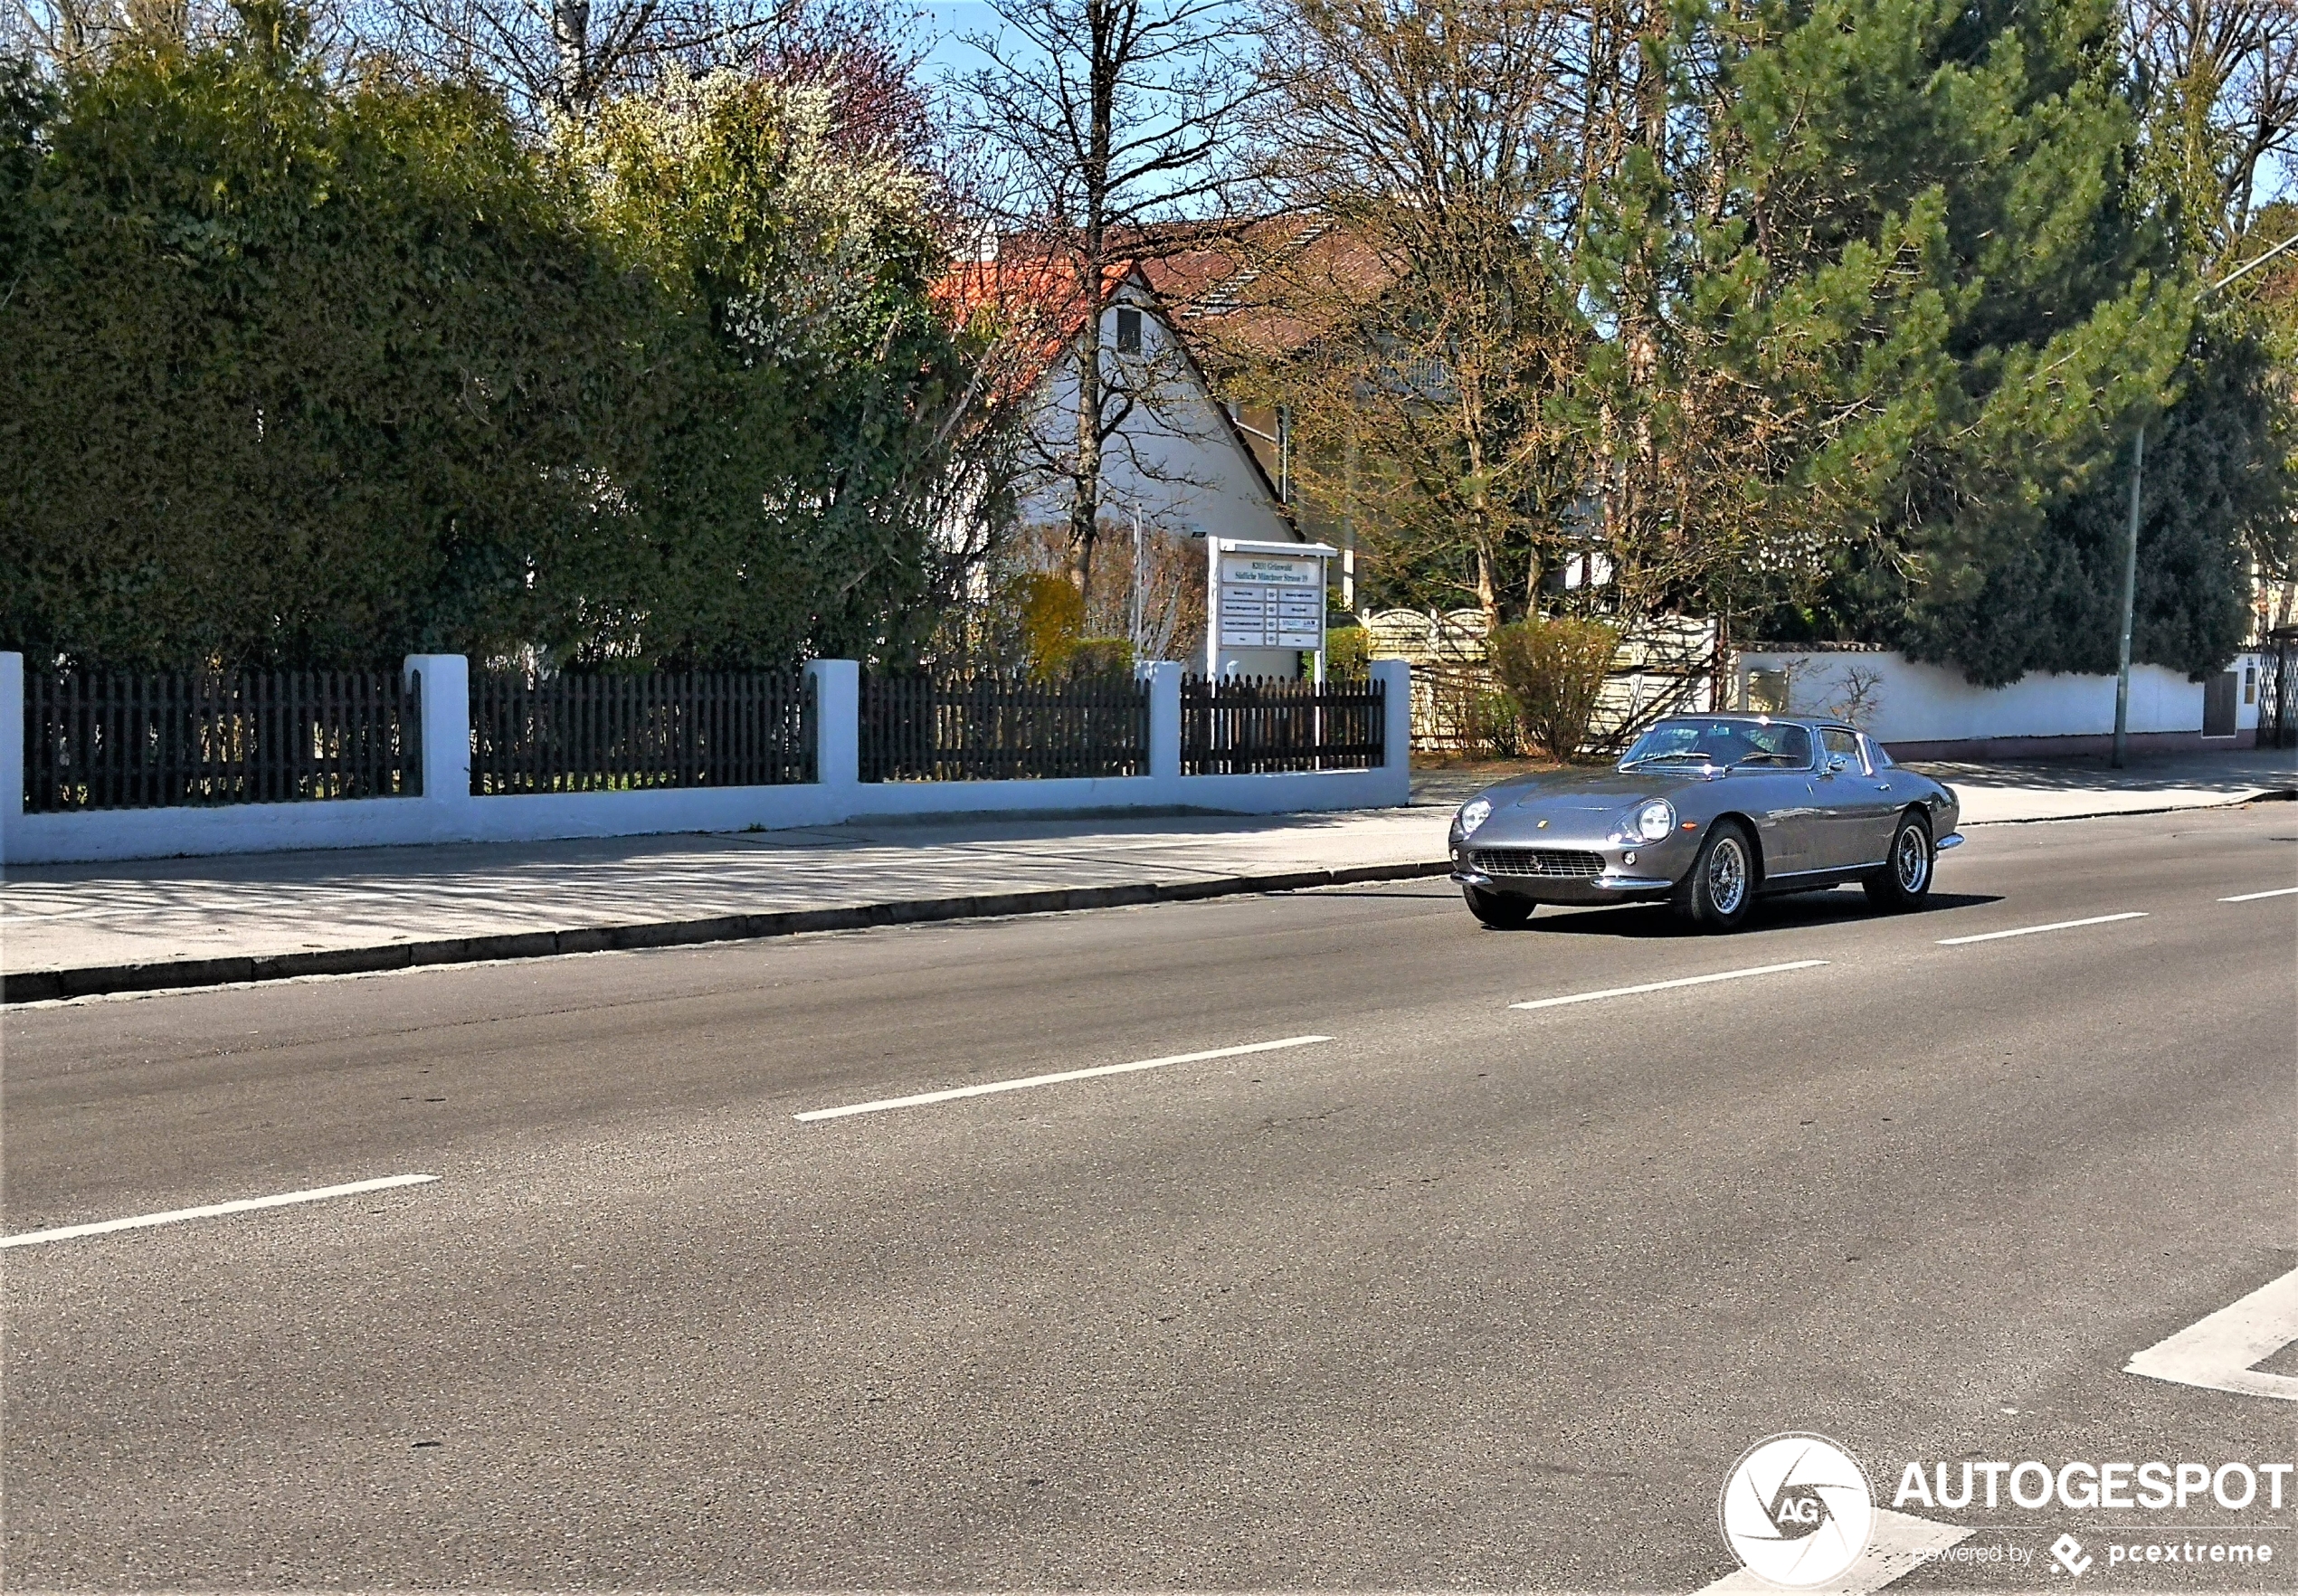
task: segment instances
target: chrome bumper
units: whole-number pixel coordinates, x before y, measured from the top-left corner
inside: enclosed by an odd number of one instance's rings
[[[1671,891],[1676,884],[1670,879],[1604,873],[1594,877],[1508,877],[1502,880],[1468,868],[1454,870],[1449,879],[1463,886],[1553,904],[1602,902],[1627,896],[1647,896]]]

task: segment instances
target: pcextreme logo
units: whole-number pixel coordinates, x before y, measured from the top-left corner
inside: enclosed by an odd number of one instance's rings
[[[1861,1467],[1837,1444],[1818,1435],[1793,1432],[1770,1437],[1752,1447],[1728,1474],[1719,1503],[1719,1523],[1725,1542],[1745,1568],[1771,1584],[1791,1590],[1818,1587],[1839,1577],[1866,1551],[1874,1528],[1875,1511],[1872,1488]]]

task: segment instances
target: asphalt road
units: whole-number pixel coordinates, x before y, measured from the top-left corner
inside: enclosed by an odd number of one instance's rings
[[[10,1234],[414,1172],[437,1182],[317,1203],[9,1249],[5,1265],[6,1576],[11,1586],[1522,1587],[1694,1591],[1733,1569],[1714,1527],[1717,1487],[1756,1438],[1799,1428],[1844,1441],[1888,1495],[1902,1458],[2293,1458],[2293,1405],[2128,1376],[2126,1359],[2297,1265],[2298,896],[2219,902],[2298,881],[2298,805],[1988,830],[1943,860],[1931,912],[1874,918],[1856,891],[1787,901],[1732,938],[1680,936],[1661,910],[1544,911],[1523,932],[1481,931],[1440,882],[114,1000],[9,1012],[5,1021],[5,1230]],[[793,1116],[899,1096],[1310,1035],[1331,1040],[832,1119]],[[2176,1521],[2279,1536],[2273,1574],[2180,1571],[2165,1588],[2298,1585],[2289,1497],[2279,1515],[2194,1508]],[[1515,1002],[1809,959],[1821,965],[1528,1011]],[[1988,1528],[2037,1548],[2080,1515],[2004,1509]],[[2132,911],[2145,917],[1956,946],[1938,939]],[[1892,1587],[1971,1586],[1942,1566]],[[2047,1563],[1984,1582],[2050,1585]]]

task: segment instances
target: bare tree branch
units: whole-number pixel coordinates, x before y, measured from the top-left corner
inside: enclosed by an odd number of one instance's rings
[[[1226,9],[1211,0],[992,0],[1005,32],[968,40],[990,63],[961,81],[973,109],[966,130],[1002,157],[1011,183],[991,223],[1020,250],[1056,269],[1040,286],[1059,298],[1076,411],[1042,469],[1068,483],[1070,578],[1088,593],[1101,508],[1104,450],[1163,380],[1116,357],[1106,346],[1105,323],[1125,272],[1137,264],[1193,245],[1209,214],[1215,216],[1247,109],[1258,91]]]

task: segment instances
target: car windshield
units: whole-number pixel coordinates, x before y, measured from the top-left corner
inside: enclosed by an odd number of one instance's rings
[[[1759,721],[1684,717],[1663,720],[1643,733],[1620,763],[1623,769],[1648,763],[1677,762],[1723,766],[1749,765],[1803,768],[1810,764],[1810,740],[1808,731],[1800,726]]]

